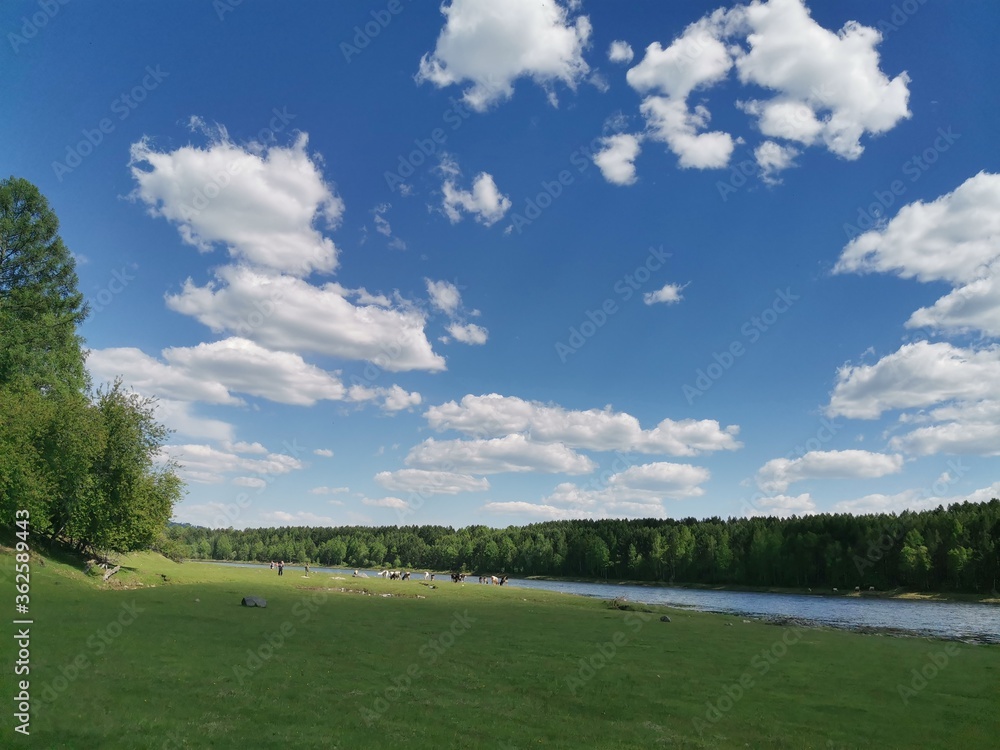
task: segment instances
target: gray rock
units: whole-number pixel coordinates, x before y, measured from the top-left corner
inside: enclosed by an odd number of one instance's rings
[[[671,622],[671,618],[667,615],[663,615],[660,619],[661,622],[667,622],[667,623]]]
[[[259,607],[263,608],[267,606],[266,600],[262,598],[255,596],[247,596],[242,599],[242,606],[253,607]]]

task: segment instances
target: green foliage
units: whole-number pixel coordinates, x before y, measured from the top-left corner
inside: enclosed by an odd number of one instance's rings
[[[59,220],[36,187],[26,180],[12,177],[0,182],[0,383],[23,381],[35,388],[80,391],[86,386],[84,357],[76,327],[86,318],[87,308],[77,286],[74,260],[58,234]]]
[[[310,528],[298,527],[214,531],[199,527],[173,527],[171,533],[184,543],[191,558],[211,557],[224,536],[239,560],[297,559],[285,550],[315,549],[307,556],[318,564],[354,567],[384,565],[414,569],[451,570],[528,575],[586,577],[768,587],[861,589],[907,587],[988,593],[996,589],[1000,575],[1000,499],[984,503],[963,503],[920,513],[859,516],[825,514],[796,518],[683,519],[588,520],[558,521],[502,529],[474,526],[458,530],[439,526]],[[225,555],[214,554],[216,559],[235,559]]]
[[[172,464],[156,464],[168,431],[154,420],[154,401],[125,391],[119,381],[93,398],[84,366],[85,353],[76,329],[88,310],[78,289],[73,259],[58,233],[58,219],[36,187],[24,179],[12,178],[0,182],[0,524],[11,526],[17,509],[28,509],[33,533],[73,539],[79,548],[122,552],[149,547],[165,526],[183,489]]]

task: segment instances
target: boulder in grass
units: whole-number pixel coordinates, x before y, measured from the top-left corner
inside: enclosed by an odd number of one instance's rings
[[[667,615],[663,615],[660,619],[661,622],[665,622],[667,623],[671,622],[671,618]]]
[[[262,598],[255,596],[247,596],[242,599],[242,606],[253,607],[259,607],[263,608],[267,606],[266,600]]]

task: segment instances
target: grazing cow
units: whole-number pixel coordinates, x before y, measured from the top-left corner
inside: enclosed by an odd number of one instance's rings
[[[403,572],[401,576],[402,581],[403,580],[409,580],[410,576],[410,572]]]
[[[462,573],[452,573],[451,576],[452,580],[457,583],[465,581],[466,574]]]
[[[425,571],[424,575],[424,579],[427,580],[431,579],[431,577],[432,577],[430,573]]]
[[[380,577],[387,578],[389,573],[390,572],[386,569],[385,569],[376,574]]]
[[[489,583],[490,582],[494,585],[498,585],[500,584],[500,580],[496,575],[491,576]]]
[[[501,586],[508,582],[508,575],[505,575],[500,578],[498,586],[499,585]]]
[[[870,586],[869,588],[869,592],[873,592],[875,591],[875,587],[874,586]]]
[[[856,593],[860,592],[860,587],[858,586],[855,587],[855,591]]]

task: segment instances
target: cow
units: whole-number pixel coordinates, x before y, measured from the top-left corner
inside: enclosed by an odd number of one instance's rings
[[[499,584],[497,584],[501,586],[508,582],[508,575],[504,575],[499,580]]]
[[[410,576],[410,572],[406,571],[408,572],[403,572],[401,575],[401,580],[409,580]]]
[[[429,572],[425,572],[424,575],[424,579],[427,580],[431,579],[432,577],[430,573]]]
[[[488,582],[490,582],[494,585],[498,585],[500,584],[500,580],[497,576],[493,575]]]

